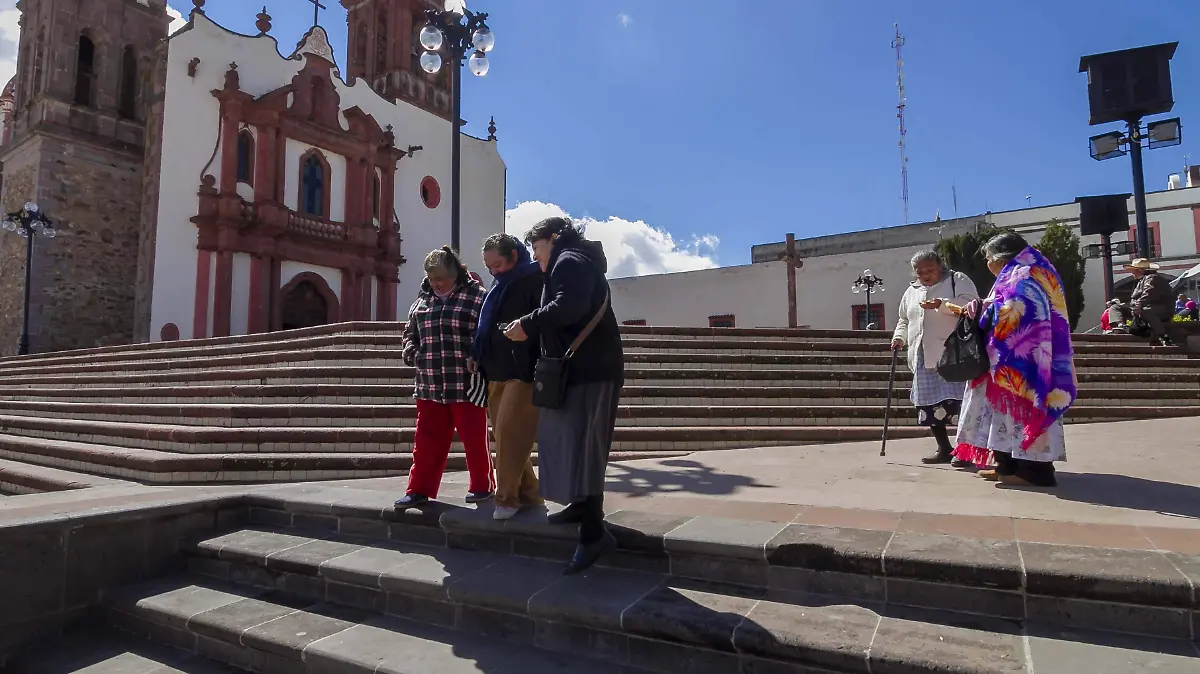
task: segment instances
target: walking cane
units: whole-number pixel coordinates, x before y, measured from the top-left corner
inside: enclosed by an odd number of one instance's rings
[[[880,454],[881,457],[886,456],[886,445],[887,441],[890,417],[890,410],[892,402],[898,353],[899,349],[893,349],[891,362],[884,422],[882,444]]]

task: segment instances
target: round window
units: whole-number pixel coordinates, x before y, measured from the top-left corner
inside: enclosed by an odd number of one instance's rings
[[[426,176],[422,181],[420,185],[420,193],[421,199],[427,208],[433,209],[437,207],[440,203],[441,196],[440,187],[436,179],[431,176]]]

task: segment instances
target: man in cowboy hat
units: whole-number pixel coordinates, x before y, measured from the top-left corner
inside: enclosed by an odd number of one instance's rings
[[[1173,316],[1173,292],[1169,282],[1157,273],[1160,266],[1144,258],[1138,258],[1123,267],[1138,281],[1129,300],[1135,316],[1144,320],[1149,328],[1152,341],[1167,346],[1173,343],[1167,331]]]

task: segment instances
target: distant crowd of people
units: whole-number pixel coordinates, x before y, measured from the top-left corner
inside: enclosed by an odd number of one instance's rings
[[[404,329],[403,360],[415,369],[417,417],[413,457],[406,494],[395,502],[398,509],[418,507],[437,497],[455,432],[464,447],[469,478],[466,501],[472,504],[494,499],[493,518],[506,521],[523,509],[542,507],[545,498],[567,507],[548,516],[551,523],[579,525],[579,543],[565,572],[580,573],[616,547],[615,538],[604,527],[603,499],[606,471],[624,379],[622,345],[606,279],[607,261],[600,243],[587,240],[571,221],[556,216],[537,223],[522,240],[507,234],[493,234],[483,244],[484,263],[495,281],[488,291],[449,246],[433,251],[423,261],[426,276]],[[530,458],[537,442],[539,471],[535,472]],[[495,440],[489,443],[488,420]]]
[[[1127,305],[1119,299],[1110,300],[1101,317],[1101,329],[1104,334],[1130,334],[1148,338],[1154,343],[1166,346],[1174,344],[1169,332],[1170,324],[1176,316],[1193,321],[1200,321],[1200,313],[1195,302],[1185,294],[1179,294],[1172,303],[1173,290],[1169,281],[1159,273],[1159,266],[1149,260],[1138,258],[1125,267],[1134,277],[1137,282]]]

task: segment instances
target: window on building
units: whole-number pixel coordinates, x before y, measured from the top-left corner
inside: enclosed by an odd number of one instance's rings
[[[239,132],[237,142],[237,181],[253,185],[254,162],[255,156],[255,140],[253,135],[248,129],[244,129]]]
[[[317,152],[309,152],[302,161],[301,168],[301,182],[300,209],[303,214],[319,217],[324,217],[327,197],[326,190],[327,168],[325,163]]]
[[[95,46],[92,40],[86,35],[80,35],[78,43],[74,103],[78,105],[91,106],[93,102],[95,75]]]
[[[622,322],[622,325],[627,326],[647,326],[648,324],[645,319],[630,319]]]
[[[855,305],[853,308],[852,329],[857,330],[866,330],[869,325],[873,325],[875,329],[884,329],[883,319],[885,310],[883,304],[872,304],[869,308],[865,305]]]
[[[372,173],[373,177],[371,199],[372,217],[378,221],[380,218],[381,182],[378,172],[373,170]]]
[[[122,53],[120,91],[119,97],[118,114],[124,119],[135,119],[136,115],[137,83],[138,85],[137,59],[133,46],[126,46]]]
[[[736,327],[735,315],[731,314],[723,314],[721,315],[717,315],[709,316],[709,327],[716,328],[732,328]]]

